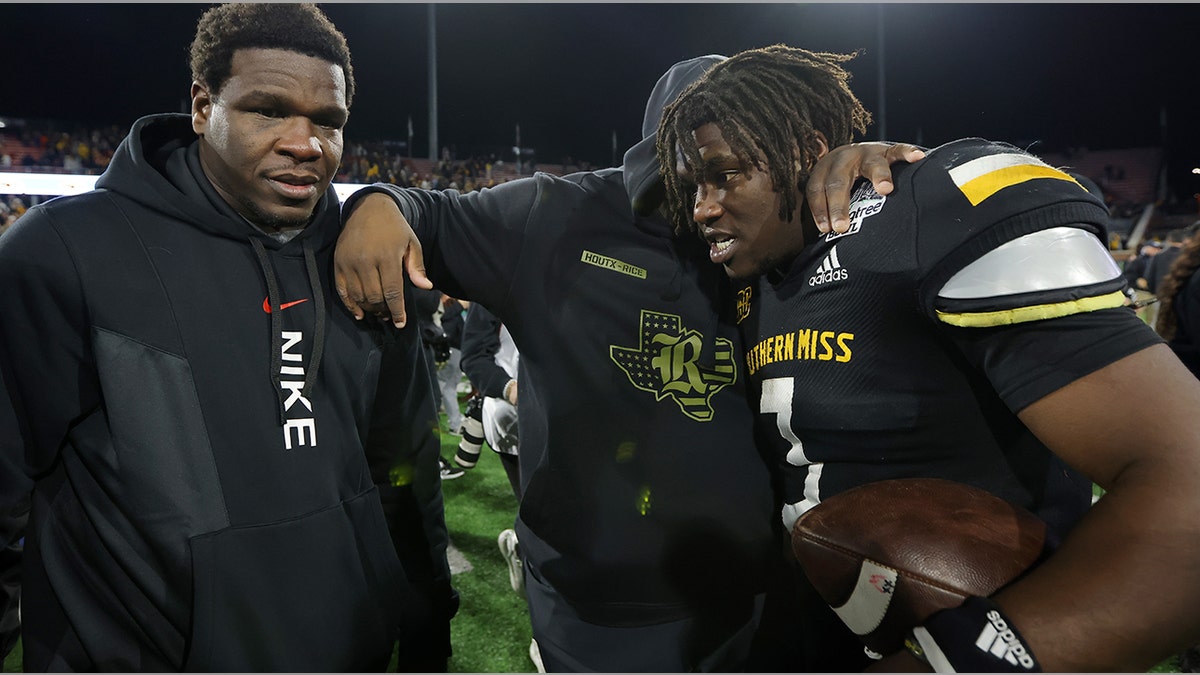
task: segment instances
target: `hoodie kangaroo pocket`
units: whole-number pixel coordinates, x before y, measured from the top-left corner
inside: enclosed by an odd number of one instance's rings
[[[257,526],[229,528],[191,539],[194,583],[193,628],[185,669],[191,671],[377,671],[386,668],[396,639],[402,604],[410,598],[404,572],[389,539],[376,490],[372,489],[342,504],[288,521]]]

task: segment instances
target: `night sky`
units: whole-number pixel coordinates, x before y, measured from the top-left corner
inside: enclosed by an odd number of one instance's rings
[[[536,148],[538,160],[557,163],[568,156],[605,167],[613,161],[612,135],[616,132],[618,153],[637,140],[647,94],[660,74],[675,61],[704,53],[725,53],[781,42],[819,51],[862,52],[850,65],[853,89],[877,118],[866,137],[913,141],[932,146],[963,136],[983,136],[1050,153],[1072,148],[1113,149],[1166,144],[1173,181],[1182,191],[1200,191],[1200,178],[1179,177],[1200,163],[1200,79],[1193,73],[1200,60],[1191,52],[1200,28],[1200,4],[831,4],[751,3],[589,4],[436,4],[438,61],[439,145],[452,146],[458,155],[511,151],[518,123],[523,146]],[[0,116],[77,120],[126,127],[142,113],[185,110],[190,79],[186,51],[203,4],[0,4]],[[347,130],[349,140],[406,139],[406,119],[413,118],[415,155],[428,156],[427,67],[429,5],[329,3],[322,6],[349,39],[359,88]],[[880,106],[881,62],[886,94]]]

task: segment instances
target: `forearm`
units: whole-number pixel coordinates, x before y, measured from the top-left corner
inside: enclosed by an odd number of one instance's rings
[[[367,188],[370,192],[360,197],[358,192],[347,201],[345,212],[351,216],[361,200],[372,194],[384,194],[390,198],[422,246],[427,275],[437,289],[453,297],[499,306],[513,278],[536,193],[534,182],[516,181],[522,185],[504,184],[504,188],[472,193],[442,192],[380,184]],[[347,218],[347,229],[361,224]],[[383,221],[390,225],[397,219],[393,218]]]
[[[1145,671],[1168,656],[1200,640],[1200,527],[1194,514],[1200,513],[1200,498],[1188,487],[1198,478],[1182,467],[1139,468],[1140,475],[1123,476],[1077,526],[1057,552],[1037,570],[993,598],[1021,631],[1046,672]]]
[[[1051,394],[1021,412],[1019,417],[1057,454],[1108,491],[1071,532],[1057,552],[1031,574],[995,597],[1048,671],[1143,671],[1200,639],[1200,507],[1200,425],[1194,412],[1200,409],[1200,384],[1163,345],[1158,344],[1130,355]],[[1156,412],[1156,420],[1147,423],[1112,414],[1131,399]]]

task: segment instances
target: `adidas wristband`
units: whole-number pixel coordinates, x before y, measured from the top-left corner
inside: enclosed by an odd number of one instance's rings
[[[1013,672],[1020,673],[1041,672],[1041,667],[1020,634],[995,603],[984,597],[970,597],[959,607],[940,611],[929,617],[923,626],[916,627],[905,643],[906,649],[917,658],[927,663],[937,672]]]

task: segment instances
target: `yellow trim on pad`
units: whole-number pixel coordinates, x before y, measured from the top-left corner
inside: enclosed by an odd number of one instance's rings
[[[972,313],[949,313],[938,311],[937,316],[943,322],[955,326],[972,328],[993,327],[1061,317],[1122,306],[1128,301],[1126,297],[1121,291],[1115,291],[1109,294],[1056,303],[1031,306],[999,311]]]
[[[1050,178],[1078,183],[1067,174],[1046,165],[1026,164],[1022,165],[1006,167],[989,172],[958,186],[974,207],[1002,189],[1030,180],[1041,178]]]

